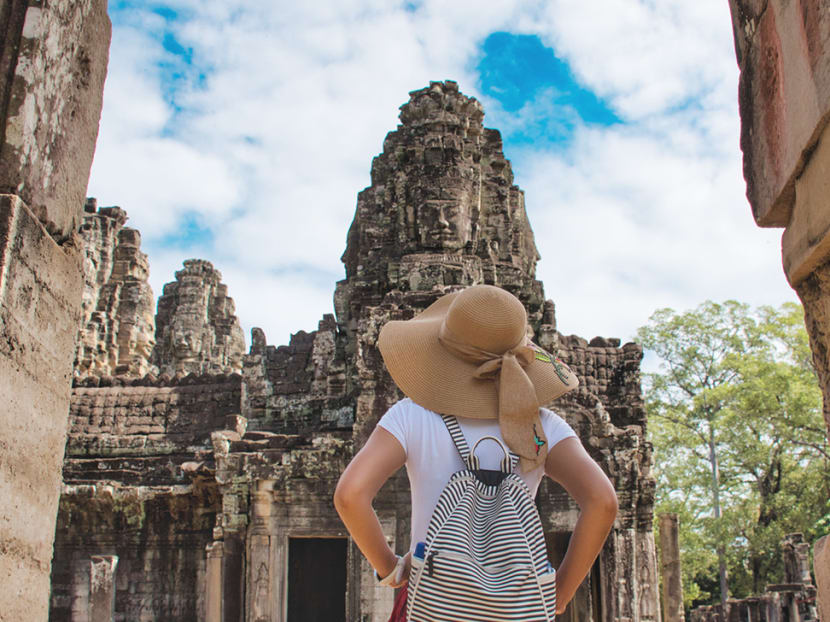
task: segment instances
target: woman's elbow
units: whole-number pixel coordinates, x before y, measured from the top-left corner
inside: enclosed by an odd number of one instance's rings
[[[619,505],[617,495],[613,487],[609,485],[598,496],[594,503],[597,512],[601,514],[610,524],[615,520],[618,510]]]
[[[587,498],[580,504],[582,510],[605,522],[611,523],[615,520],[618,509],[618,500],[616,492],[609,481],[605,485],[597,486]]]
[[[371,504],[371,498],[367,497],[367,492],[360,482],[346,473],[344,473],[339,480],[335,490],[333,499],[335,508],[342,517],[345,513],[349,512],[362,505]]]
[[[353,490],[352,492],[348,483],[341,477],[336,487],[333,498],[334,506],[338,513],[342,516],[343,513],[349,509],[350,503],[354,498]]]

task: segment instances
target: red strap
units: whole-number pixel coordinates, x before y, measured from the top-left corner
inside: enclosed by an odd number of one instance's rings
[[[399,589],[396,596],[392,613],[389,619],[389,622],[406,622],[407,585],[405,585]]]

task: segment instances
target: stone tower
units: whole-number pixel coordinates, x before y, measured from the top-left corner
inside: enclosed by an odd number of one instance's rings
[[[346,250],[342,258],[347,278],[338,285],[336,304],[339,322],[347,322],[359,305],[380,301],[391,290],[407,293],[436,291],[441,288],[488,282],[507,289],[524,300],[533,322],[542,319],[542,284],[534,279],[539,256],[525,210],[523,191],[513,184],[513,172],[503,153],[500,132],[483,127],[484,109],[478,101],[460,93],[455,82],[433,82],[429,87],[410,93],[410,100],[401,107],[399,127],[385,137],[382,153],[373,160],[371,171],[372,185],[359,193],[355,216],[348,234]]]
[[[178,374],[229,373],[241,371],[244,351],[244,336],[235,313],[234,301],[228,296],[227,286],[221,282],[221,273],[208,261],[197,259],[184,260],[184,268],[175,273],[176,280],[166,284],[159,300],[156,318],[156,344],[153,353],[153,361],[160,373],[172,376]]]
[[[117,207],[98,208],[94,199],[88,199],[85,208],[85,218],[80,230],[84,254],[84,277],[83,314],[76,355],[75,376],[97,375],[104,376],[128,374],[141,377],[151,371],[150,357],[155,340],[154,305],[153,292],[148,282],[149,268],[147,257],[140,249],[141,236],[137,230],[123,226],[127,220],[127,212]]]

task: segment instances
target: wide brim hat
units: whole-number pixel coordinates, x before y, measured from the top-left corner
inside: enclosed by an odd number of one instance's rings
[[[378,339],[378,346],[390,375],[404,394],[420,405],[437,413],[481,419],[498,419],[507,444],[523,458],[531,459],[527,451],[518,451],[508,437],[527,436],[527,430],[510,431],[505,428],[538,426],[533,431],[537,439],[544,439],[540,422],[530,420],[531,410],[548,403],[578,386],[577,376],[563,363],[527,338],[527,314],[521,302],[506,290],[491,285],[477,285],[441,297],[421,313],[407,321],[391,321],[384,325]],[[521,403],[519,409],[528,413],[526,418],[513,416],[513,400]]]

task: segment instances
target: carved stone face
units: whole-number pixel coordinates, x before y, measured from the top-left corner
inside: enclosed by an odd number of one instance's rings
[[[470,241],[472,228],[471,215],[467,202],[463,196],[461,200],[426,200],[418,209],[420,244],[424,249],[453,250],[462,249]]]
[[[189,328],[182,326],[174,326],[172,333],[172,348],[174,356],[176,360],[188,361],[196,359],[201,350],[201,337],[197,332]]]
[[[145,361],[149,359],[151,355],[155,341],[152,338],[150,332],[134,331],[130,339],[130,351],[134,353],[134,358],[141,359]]]

